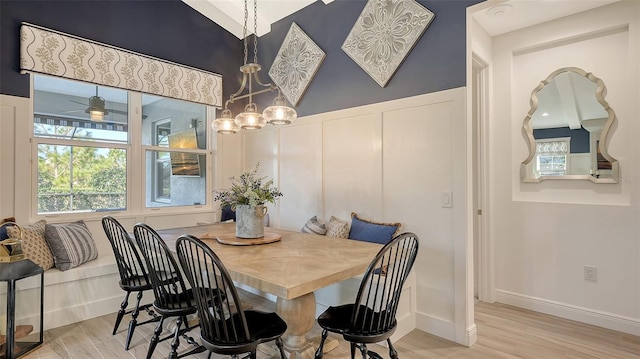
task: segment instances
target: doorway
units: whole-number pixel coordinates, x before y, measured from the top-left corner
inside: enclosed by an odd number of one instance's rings
[[[487,63],[473,53],[472,58],[472,106],[473,168],[473,227],[474,295],[475,301],[493,302],[491,278],[491,263],[488,230],[488,214],[486,210],[488,201],[488,162],[486,154],[487,137],[486,139],[489,102],[488,77],[489,67]]]

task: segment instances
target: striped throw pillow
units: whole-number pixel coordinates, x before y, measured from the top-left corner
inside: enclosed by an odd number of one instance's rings
[[[62,271],[70,269],[97,258],[98,254],[96,246],[91,233],[81,219],[80,221],[64,224],[46,224],[45,233],[45,238],[52,252],[54,259],[55,267]]]
[[[308,233],[320,235],[325,235],[327,231],[325,224],[319,222],[317,218],[317,216],[313,216],[308,220],[302,228],[301,231],[305,233]]]

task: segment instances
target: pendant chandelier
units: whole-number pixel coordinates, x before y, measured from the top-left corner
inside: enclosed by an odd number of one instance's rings
[[[286,105],[286,102],[280,91],[279,87],[271,83],[262,83],[258,76],[261,66],[257,61],[257,0],[254,0],[254,17],[253,50],[254,58],[252,63],[247,63],[248,53],[247,27],[248,11],[248,0],[244,1],[244,27],[243,31],[244,41],[244,64],[239,68],[242,75],[242,82],[239,90],[230,96],[226,103],[220,117],[216,118],[212,125],[214,130],[219,133],[224,134],[233,134],[242,129],[250,130],[263,128],[268,122],[274,125],[280,125],[289,124],[297,118],[297,114],[294,109]],[[276,90],[278,94],[275,99],[272,106],[268,107],[260,114],[256,105],[253,100],[252,96]],[[228,107],[229,104],[244,98],[248,98],[248,102],[243,112],[234,117]],[[263,89],[254,91],[253,84],[254,80]],[[242,94],[247,87],[249,93]]]

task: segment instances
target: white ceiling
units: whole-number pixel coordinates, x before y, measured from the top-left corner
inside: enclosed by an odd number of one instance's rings
[[[495,36],[541,23],[606,5],[621,0],[490,0],[473,7],[473,17],[487,32],[491,36]]]
[[[243,39],[244,17],[244,0],[181,0],[185,3],[227,30],[240,39]],[[271,31],[271,24],[317,1],[321,1],[327,4],[334,0],[255,0],[257,3],[257,32],[259,37]],[[254,1],[248,0],[248,4],[247,34],[253,33],[254,25]]]

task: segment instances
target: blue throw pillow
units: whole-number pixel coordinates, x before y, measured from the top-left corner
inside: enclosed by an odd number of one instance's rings
[[[232,210],[231,205],[227,205],[222,207],[221,222],[225,222],[229,220],[233,220],[235,223],[236,219],[236,212]]]
[[[369,242],[384,244],[388,243],[399,228],[401,223],[381,223],[364,220],[360,218],[354,213],[352,213],[352,220],[349,235],[349,239],[352,239]]]
[[[13,225],[14,224],[6,224],[0,227],[0,240],[4,240],[9,238],[9,236],[7,232],[7,227],[9,227]],[[3,224],[7,222],[15,222],[15,217],[9,217],[1,220],[0,219],[0,224]]]

